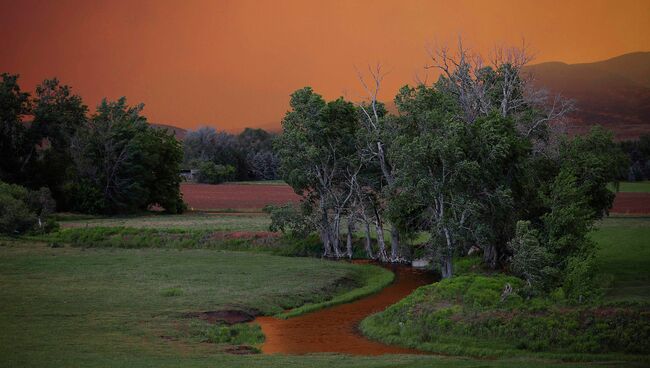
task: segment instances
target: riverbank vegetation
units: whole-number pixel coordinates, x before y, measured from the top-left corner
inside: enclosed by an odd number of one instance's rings
[[[647,285],[650,277],[650,249],[643,244],[650,234],[650,218],[613,218],[602,221],[589,237],[599,246],[595,256],[598,283],[593,291],[596,295],[591,302],[575,305],[560,288],[548,294],[530,294],[523,280],[500,273],[490,272],[482,267],[465,267],[458,276],[422,288],[392,307],[363,321],[360,328],[367,336],[382,341],[439,353],[488,357],[522,355],[534,352],[566,359],[597,359],[594,354],[612,353],[601,356],[610,359],[627,359],[647,362],[650,337],[650,323]]]

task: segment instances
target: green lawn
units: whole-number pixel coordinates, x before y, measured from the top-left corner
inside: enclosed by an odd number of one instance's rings
[[[363,267],[314,259],[277,257],[250,253],[199,250],[75,248],[71,247],[51,248],[42,243],[2,240],[0,249],[0,354],[3,365],[12,362],[11,366],[45,366],[60,358],[64,361],[85,360],[104,355],[120,360],[120,356],[158,355],[178,358],[186,354],[211,354],[219,350],[205,344],[197,344],[187,332],[192,321],[184,316],[188,313],[224,309],[252,310],[265,314],[274,314],[309,301],[323,301],[343,291],[332,286],[343,280],[354,280],[363,277]]]
[[[620,182],[619,187],[619,192],[637,192],[650,193],[650,181],[640,181],[638,182]],[[615,187],[612,185],[610,185],[610,189],[615,192]]]
[[[606,218],[600,223],[597,230],[592,233],[592,238],[599,244],[598,257],[598,265],[605,277],[611,284],[607,291],[606,300],[611,301],[637,301],[650,303],[650,217],[629,218],[625,217]]]

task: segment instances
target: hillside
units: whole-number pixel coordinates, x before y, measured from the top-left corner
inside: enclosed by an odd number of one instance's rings
[[[569,64],[558,62],[551,62],[532,65],[526,68],[536,85],[575,100],[577,109],[572,115],[569,124],[569,132],[576,134],[584,133],[593,125],[599,124],[613,131],[618,139],[633,139],[644,133],[650,133],[650,52],[637,52],[619,56],[608,60],[593,63]]]

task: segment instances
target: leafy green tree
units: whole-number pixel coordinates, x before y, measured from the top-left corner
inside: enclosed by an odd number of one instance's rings
[[[0,83],[0,180],[15,182],[20,181],[22,177],[22,172],[35,143],[29,136],[27,128],[22,122],[22,116],[31,112],[31,102],[29,98],[29,93],[21,92],[18,82],[18,75],[13,75],[2,73]]]
[[[199,171],[198,178],[198,182],[203,183],[213,184],[217,184],[234,179],[236,171],[234,166],[228,165],[218,165],[211,161],[203,161],[196,164]]]
[[[180,187],[181,178],[179,177],[180,167],[183,157],[183,152],[181,144],[175,137],[173,133],[165,130],[153,128],[149,126],[143,133],[139,135],[138,146],[136,149],[144,153],[141,157],[144,162],[143,164],[147,169],[143,174],[144,186],[147,190],[148,195],[147,200],[148,205],[157,205],[163,208],[170,213],[181,213],[185,211],[187,205],[183,202]]]
[[[87,109],[80,96],[73,94],[69,86],[61,85],[57,79],[46,80],[37,87],[33,110],[34,119],[29,131],[34,140],[40,143],[28,166],[25,183],[31,187],[47,186],[52,191],[60,210],[67,210],[71,207],[68,189],[72,185],[74,168],[70,150],[71,141],[77,130],[85,125]]]
[[[310,88],[306,87],[292,93],[290,102],[291,110],[286,115],[282,123],[283,133],[276,140],[274,146],[281,162],[280,170],[283,178],[305,201],[318,207],[319,219],[316,224],[324,245],[324,254],[328,256],[341,257],[342,253],[339,244],[340,221],[353,194],[353,185],[360,168],[357,159],[356,139],[357,124],[357,112],[353,104],[340,99],[328,103]]]
[[[76,209],[84,212],[99,213],[119,213],[145,210],[154,205],[159,205],[169,212],[178,213],[184,210],[179,187],[180,179],[178,174],[182,157],[182,149],[170,133],[150,127],[140,113],[144,105],[128,106],[124,97],[114,102],[102,101],[95,114],[86,126],[78,130],[71,147],[78,178],[75,183],[74,192]]]
[[[602,218],[612,206],[615,194],[608,189],[608,185],[613,182],[617,182],[619,177],[624,173],[628,162],[620,147],[613,142],[613,135],[597,125],[587,135],[577,136],[569,140],[564,141],[560,149],[560,165],[562,169],[571,170],[576,177],[577,184],[588,194],[587,201],[596,219]]]
[[[408,196],[410,203],[414,201],[426,215],[425,226],[431,235],[430,251],[432,257],[439,262],[443,277],[451,277],[453,273],[453,258],[469,238],[469,225],[479,208],[479,204],[472,195],[472,183],[481,179],[481,168],[471,150],[471,129],[465,123],[454,118],[454,108],[445,95],[421,86],[419,91],[407,88],[402,89],[398,98],[400,111],[404,117],[400,134],[396,136],[391,155],[392,162],[397,166],[399,174],[397,181],[399,192],[398,196]],[[422,106],[416,102],[423,97],[428,103]]]
[[[47,218],[54,211],[55,204],[47,188],[42,188],[37,191],[31,191],[19,185],[9,184],[0,181],[0,234],[15,235],[19,235],[29,231],[48,231],[55,227],[55,223]]]
[[[627,156],[629,160],[629,166],[626,172],[620,175],[621,180],[637,181],[650,179],[650,134],[643,134],[636,140],[623,141],[619,143],[622,150]]]
[[[12,235],[17,235],[25,232],[32,228],[36,222],[36,215],[30,211],[25,201],[28,194],[28,190],[21,186],[0,182],[0,233]]]
[[[540,241],[540,235],[538,231],[532,228],[530,221],[518,221],[515,235],[508,244],[509,249],[512,253],[509,265],[509,270],[514,274],[522,278],[527,282],[529,287],[537,289],[543,289],[549,284],[551,280],[557,277],[557,270],[551,266],[553,260],[552,255],[544,245]]]

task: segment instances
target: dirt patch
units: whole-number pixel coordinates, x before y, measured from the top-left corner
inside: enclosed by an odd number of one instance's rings
[[[280,205],[290,202],[298,202],[300,198],[288,185],[281,184],[277,185],[250,185],[222,184],[218,185],[202,184],[182,183],[181,188],[183,199],[192,210],[208,210],[223,209],[248,210],[255,209],[260,210],[268,204]]]
[[[627,214],[650,214],[650,193],[635,193],[623,192],[617,194],[610,212],[612,213]]]
[[[208,322],[214,324],[222,323],[230,325],[239,323],[250,322],[255,318],[255,314],[253,313],[240,310],[221,310],[219,311],[209,311],[193,313],[190,313],[185,316],[188,318],[197,318]]]
[[[238,355],[248,355],[255,354],[259,353],[259,350],[253,347],[245,345],[239,345],[235,346],[230,346],[224,349],[224,352],[229,354]]]

